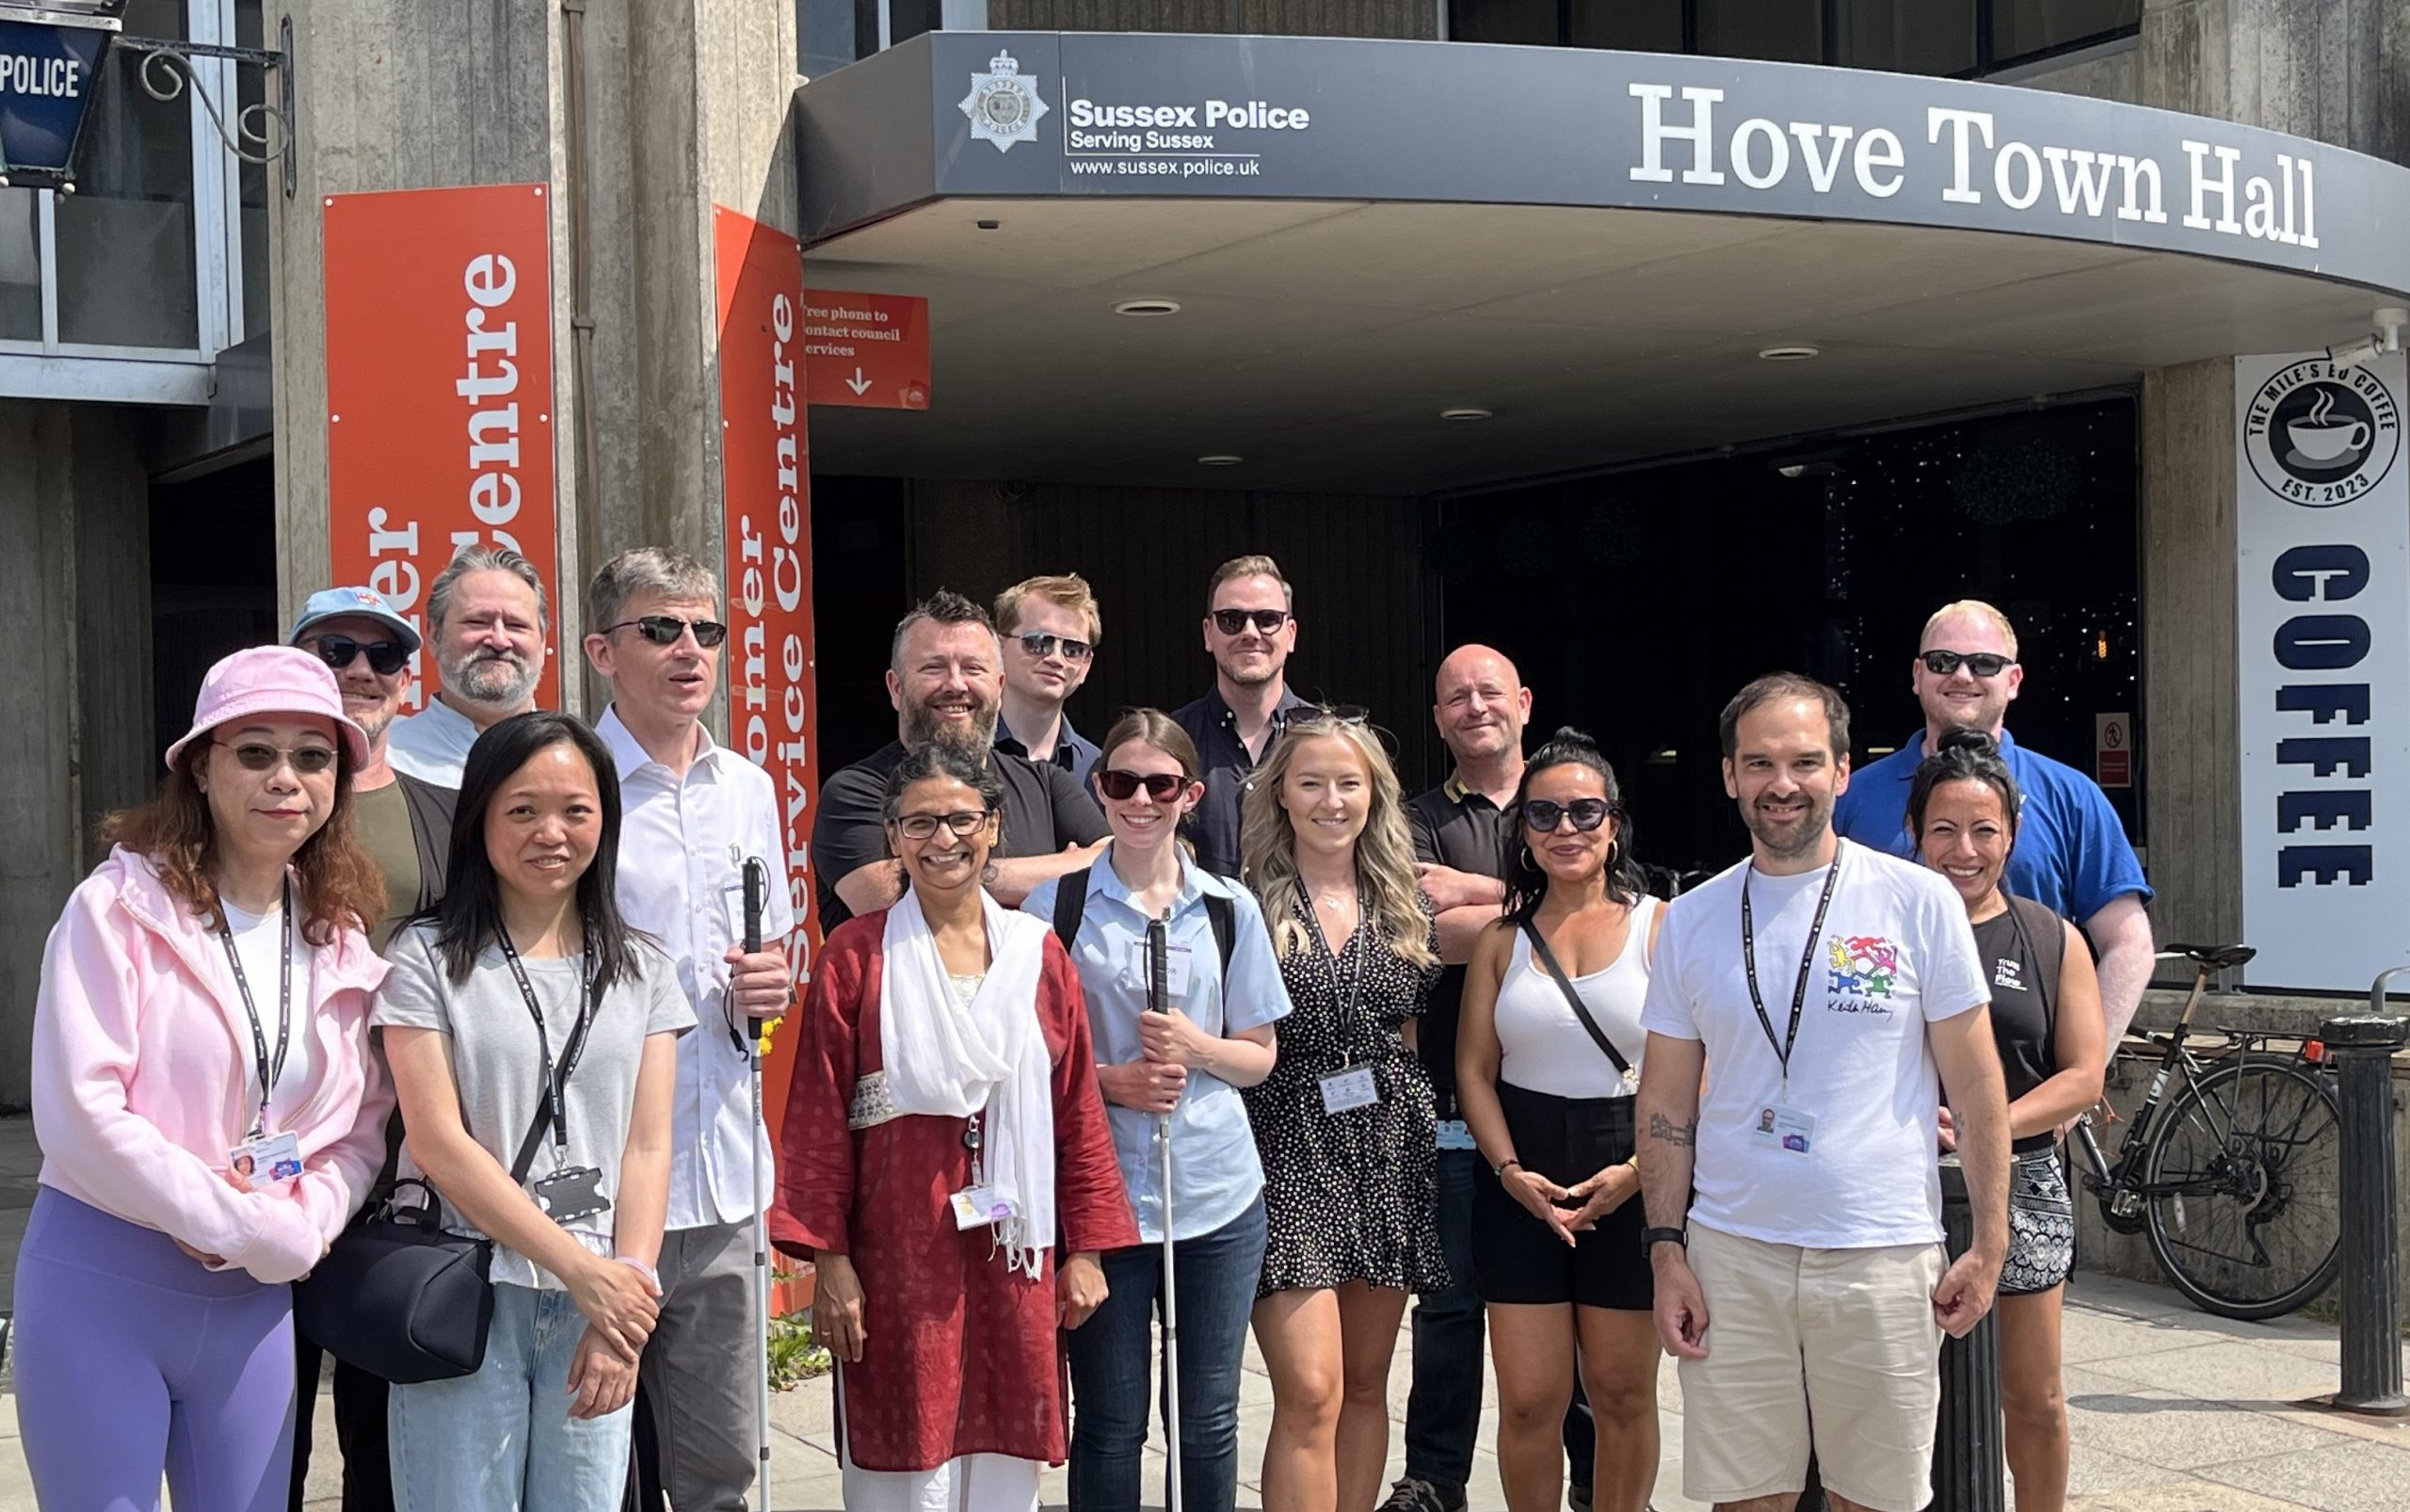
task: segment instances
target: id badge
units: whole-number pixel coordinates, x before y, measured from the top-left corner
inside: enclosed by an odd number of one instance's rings
[[[957,1230],[968,1231],[1011,1218],[1015,1212],[1013,1205],[1000,1198],[991,1186],[972,1186],[952,1193],[950,1200]]]
[[[1190,987],[1191,953],[1187,946],[1174,945],[1166,947],[1166,990],[1168,998],[1176,1002],[1185,1000]],[[1151,967],[1148,946],[1143,941],[1133,944],[1130,973],[1131,984],[1143,991],[1151,988]]]
[[[565,1168],[534,1182],[530,1190],[539,1207],[555,1222],[563,1225],[609,1211],[612,1204],[598,1190],[602,1173],[593,1167]]]
[[[1778,1104],[1765,1104],[1759,1109],[1753,1131],[1754,1136],[1761,1142],[1775,1145],[1787,1151],[1802,1155],[1809,1154],[1812,1146],[1816,1120],[1813,1116]]]
[[[302,1169],[296,1134],[288,1132],[271,1135],[263,1134],[246,1140],[230,1151],[230,1168],[255,1185],[297,1177]]]
[[[1378,1103],[1380,1097],[1374,1069],[1368,1066],[1354,1068],[1322,1077],[1319,1082],[1322,1100],[1326,1114],[1333,1115]]]

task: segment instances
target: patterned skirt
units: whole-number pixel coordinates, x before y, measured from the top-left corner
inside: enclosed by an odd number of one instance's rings
[[[2020,1152],[2013,1156],[2009,1200],[2010,1242],[1999,1286],[2001,1295],[2017,1295],[2045,1292],[2063,1283],[2072,1270],[2075,1227],[2072,1198],[2055,1148]]]

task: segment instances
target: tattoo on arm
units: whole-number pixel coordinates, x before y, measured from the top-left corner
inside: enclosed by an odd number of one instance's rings
[[[1696,1118],[1678,1126],[1662,1113],[1653,1113],[1650,1118],[1648,1133],[1651,1138],[1684,1147],[1694,1146],[1697,1122]]]

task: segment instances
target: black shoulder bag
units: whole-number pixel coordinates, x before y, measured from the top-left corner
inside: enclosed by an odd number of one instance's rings
[[[1577,990],[1562,969],[1533,920],[1526,920],[1521,925],[1533,953],[1554,981],[1584,1029],[1610,1059],[1627,1085],[1632,1085],[1636,1079],[1631,1067],[1596,1021]]]

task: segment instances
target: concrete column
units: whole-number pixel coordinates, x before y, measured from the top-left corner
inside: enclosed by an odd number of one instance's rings
[[[0,400],[0,532],[14,545],[0,555],[0,602],[23,675],[0,685],[0,1112],[21,1111],[30,1102],[29,1046],[43,944],[62,901],[99,856],[94,830],[105,812],[144,797],[155,784],[158,744],[153,732],[148,501],[137,411],[100,406]]]

